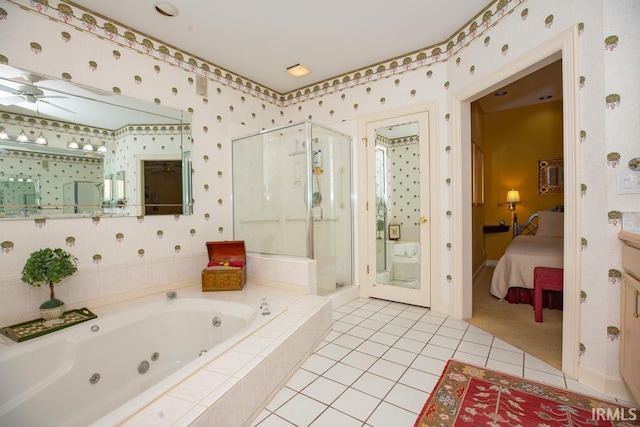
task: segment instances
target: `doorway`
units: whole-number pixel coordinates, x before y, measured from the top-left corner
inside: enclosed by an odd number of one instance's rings
[[[484,158],[485,176],[472,176],[482,191],[472,192],[474,196],[472,209],[473,223],[473,266],[472,317],[466,321],[561,370],[562,336],[562,304],[558,294],[550,305],[557,310],[545,310],[544,323],[534,322],[532,293],[524,289],[532,285],[533,273],[524,281],[512,273],[526,267],[512,258],[501,259],[509,247],[531,240],[532,236],[516,237],[518,228],[512,222],[516,214],[520,218],[517,223],[528,233],[526,222],[535,213],[546,210],[562,210],[564,196],[560,185],[546,192],[539,179],[547,175],[536,169],[542,159],[552,159],[562,164],[562,77],[561,59],[471,103],[472,117],[471,121],[473,154],[472,160],[473,170],[480,169]],[[506,203],[514,188],[519,191],[517,205]],[[563,239],[555,239],[561,253]],[[508,292],[498,284],[513,286]],[[518,258],[520,263],[531,258],[531,254],[524,259]],[[496,280],[495,288],[491,287],[492,279]],[[560,257],[558,266],[563,265]],[[500,259],[500,267],[495,269]]]
[[[454,209],[462,214],[454,219],[454,227],[462,231],[454,240],[455,259],[454,264],[454,275],[459,278],[453,285],[453,314],[460,318],[468,318],[472,316],[471,308],[472,292],[471,214],[468,208],[471,198],[471,135],[470,128],[471,118],[470,103],[508,83],[512,82],[561,58],[562,62],[563,110],[563,156],[565,163],[565,189],[564,258],[564,290],[562,348],[562,369],[564,373],[575,378],[578,374],[579,348],[579,295],[580,271],[579,267],[580,249],[580,213],[578,185],[579,167],[577,148],[579,139],[578,114],[577,30],[573,28],[562,33],[483,79],[455,94],[451,99],[454,134],[453,145],[462,148],[454,153],[454,164],[460,165],[454,178]]]
[[[368,297],[377,298],[427,307],[431,307],[434,296],[432,284],[437,265],[431,229],[435,227],[431,220],[434,209],[433,182],[434,169],[433,136],[433,104],[410,110],[397,111],[360,119],[360,129],[366,142],[364,152],[360,159],[361,170],[365,171],[366,177],[360,181],[367,199],[364,207],[362,233],[366,246],[361,254],[362,264],[366,266],[361,286]]]
[[[144,215],[159,215],[182,214],[183,210],[182,199],[183,201],[182,172],[182,160],[142,160],[144,199]]]

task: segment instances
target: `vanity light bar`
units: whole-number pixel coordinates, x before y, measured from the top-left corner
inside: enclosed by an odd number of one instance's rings
[[[97,157],[104,158],[104,153],[93,151],[71,150],[52,147],[48,147],[32,144],[19,143],[10,140],[0,141],[0,150],[5,150],[23,152],[31,152],[45,154],[55,154],[70,157],[81,157],[86,158]]]
[[[20,176],[17,175],[13,176],[9,176],[8,180],[11,182],[33,182],[33,180],[31,176]]]

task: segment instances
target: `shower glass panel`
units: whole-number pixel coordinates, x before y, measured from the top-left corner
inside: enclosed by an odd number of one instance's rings
[[[352,284],[352,220],[351,187],[351,138],[346,135],[307,121],[266,131],[233,140],[233,183],[234,239],[244,240],[247,251],[268,254],[311,258],[317,260],[318,294],[322,295],[330,293],[343,286]]]

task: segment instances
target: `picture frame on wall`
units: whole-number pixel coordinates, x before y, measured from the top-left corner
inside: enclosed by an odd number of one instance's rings
[[[389,240],[399,240],[400,238],[400,225],[396,224],[390,224],[388,227]]]

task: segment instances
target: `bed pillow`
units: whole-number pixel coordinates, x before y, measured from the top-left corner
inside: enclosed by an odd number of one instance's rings
[[[538,214],[538,229],[536,235],[543,237],[564,237],[564,216],[563,212],[541,211]]]

